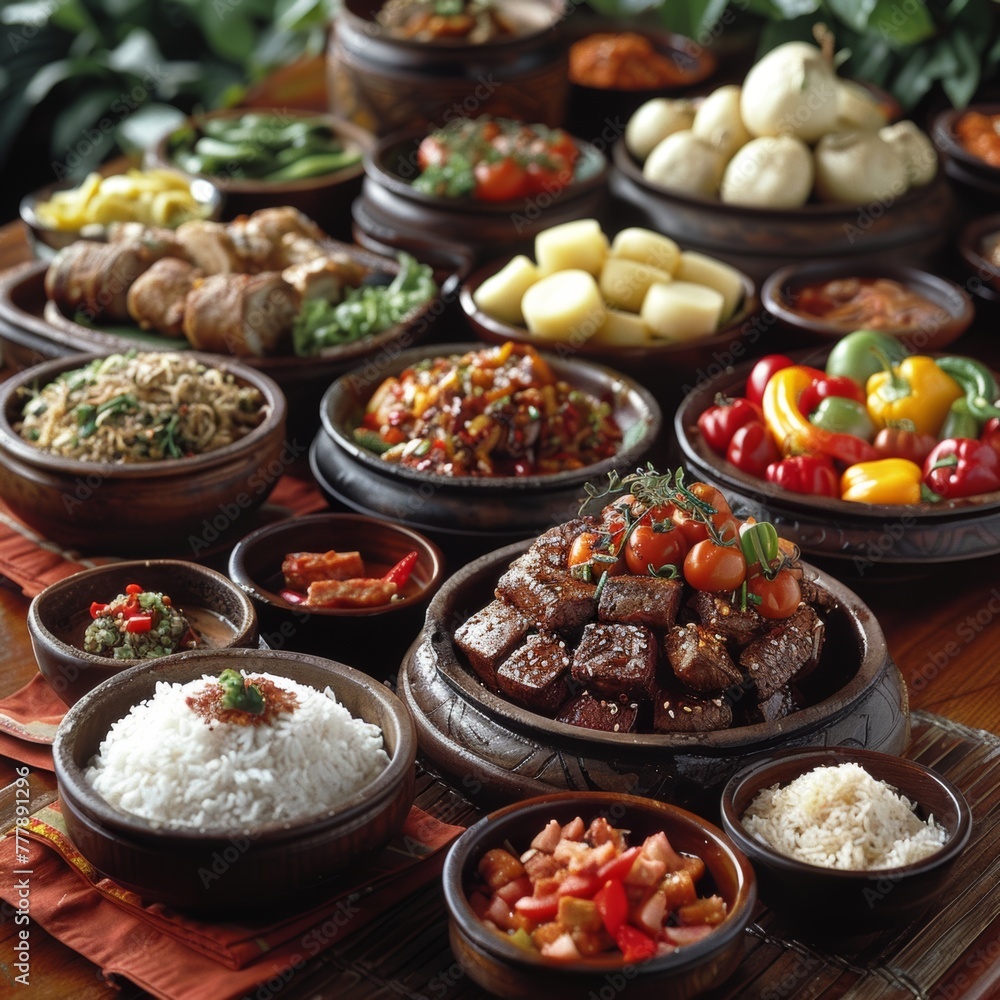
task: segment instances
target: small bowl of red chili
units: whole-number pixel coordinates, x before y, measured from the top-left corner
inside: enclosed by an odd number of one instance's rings
[[[749,862],[722,831],[693,813],[660,801],[612,792],[570,792],[535,797],[493,812],[468,829],[453,845],[444,864],[443,887],[450,918],[450,941],[461,968],[480,986],[505,997],[588,996],[621,976],[630,997],[690,997],[719,986],[736,970],[743,956],[745,933],[756,901],[756,880]]]
[[[598,214],[606,201],[608,166],[601,150],[562,129],[483,115],[477,118],[458,118],[431,132],[422,126],[384,137],[366,158],[366,178],[353,214],[359,239],[384,240],[389,233],[394,244],[402,246],[437,242],[467,245],[477,255],[494,256],[501,249],[528,244],[538,231],[560,222]]]
[[[832,343],[856,329],[874,329],[899,338],[911,351],[937,351],[961,337],[976,315],[969,294],[953,281],[917,268],[894,264],[830,261],[788,265],[774,272],[762,285],[761,296],[764,306],[794,337],[794,345]]]

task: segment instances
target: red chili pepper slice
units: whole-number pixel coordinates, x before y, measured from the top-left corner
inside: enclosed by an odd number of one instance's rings
[[[419,552],[415,550],[410,552],[396,563],[383,577],[384,582],[394,583],[400,588],[407,582],[419,558]]]
[[[288,603],[293,604],[300,604],[306,602],[306,595],[292,590],[284,589],[279,592],[279,596]]]
[[[146,633],[152,630],[152,616],[144,614],[137,614],[128,618],[125,624],[125,631],[131,633]]]
[[[143,593],[143,589],[140,585],[132,583],[127,585],[124,592],[128,595],[137,595]]]
[[[108,610],[108,605],[104,603],[95,601],[90,606],[90,616],[95,619],[99,617]]]

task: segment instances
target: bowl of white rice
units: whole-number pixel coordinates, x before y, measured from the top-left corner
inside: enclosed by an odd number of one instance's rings
[[[271,650],[231,649],[186,652],[135,666],[98,685],[67,713],[57,732],[53,752],[63,815],[72,842],[97,869],[148,900],[188,909],[223,911],[298,900],[320,891],[346,867],[361,864],[400,831],[413,801],[416,735],[408,710],[388,689],[348,666],[315,656]]]
[[[755,759],[733,776],[722,791],[721,810],[724,829],[753,862],[764,902],[798,929],[845,937],[871,932],[916,918],[947,884],[949,869],[967,845],[972,829],[972,813],[961,791],[944,777],[922,764],[876,751],[847,747],[792,748]]]

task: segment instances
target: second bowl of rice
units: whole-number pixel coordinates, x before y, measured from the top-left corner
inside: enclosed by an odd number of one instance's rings
[[[972,826],[972,813],[961,791],[943,776],[922,764],[876,751],[847,747],[792,748],[755,759],[733,776],[722,791],[721,810],[724,829],[755,865],[763,901],[799,931],[851,938],[912,919],[929,906],[947,882],[949,870],[969,842]]]
[[[314,656],[269,650],[234,649],[183,653],[128,669],[90,692],[69,711],[58,730],[53,750],[62,810],[71,841],[96,868],[145,899],[188,909],[224,910],[302,898],[382,848],[402,827],[413,800],[416,736],[408,711],[390,691],[349,667]]]

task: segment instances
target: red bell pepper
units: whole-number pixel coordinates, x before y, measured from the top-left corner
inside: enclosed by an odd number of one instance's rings
[[[980,435],[980,440],[991,445],[996,450],[1000,453],[1000,418],[993,417],[986,422]]]
[[[408,580],[418,560],[420,554],[415,550],[410,552],[396,563],[383,577],[383,581],[395,583],[400,589]]]
[[[766,383],[775,372],[784,368],[792,366],[794,362],[787,356],[779,354],[766,355],[759,359],[752,369],[748,378],[745,390],[746,398],[757,405],[761,404]]]
[[[617,879],[609,879],[593,898],[607,932],[614,936],[626,921],[628,910],[628,902],[626,893],[622,882]]]
[[[851,399],[861,404],[866,404],[865,388],[853,379],[847,376],[825,374],[814,379],[803,391],[799,399],[799,407],[804,416],[808,416],[815,411],[824,398],[832,397],[839,397]]]
[[[829,456],[817,455],[798,455],[770,464],[766,470],[766,477],[768,481],[788,491],[817,496],[840,497],[839,477]]]
[[[763,422],[753,421],[738,428],[729,443],[726,453],[726,459],[743,472],[760,477],[764,476],[769,464],[779,461],[781,457],[772,435]]]
[[[604,880],[623,880],[631,870],[635,861],[641,852],[641,845],[629,848],[616,858],[612,859],[599,868],[597,874],[598,878]]]
[[[556,893],[541,897],[523,897],[515,902],[514,907],[515,912],[541,924],[552,920],[557,916],[559,902]]]
[[[623,954],[623,960],[625,964],[631,964],[651,958],[656,953],[656,944],[653,938],[628,924],[622,924],[614,936],[615,940]]]
[[[143,589],[140,585],[136,584],[128,584],[125,589],[125,593],[128,595],[137,595],[142,593]]]
[[[124,626],[125,631],[129,633],[146,633],[152,630],[152,616],[148,614],[135,614],[127,619]]]
[[[923,467],[925,486],[942,498],[952,499],[1000,491],[1000,453],[986,442],[969,438],[952,438],[940,442],[928,456]]]
[[[94,601],[90,607],[90,616],[95,619],[99,617],[107,611],[108,606],[106,603]]]
[[[752,422],[763,423],[764,417],[760,407],[745,398],[735,398],[731,399],[720,394],[716,398],[715,404],[701,413],[697,420],[697,425],[707,443],[717,454],[724,455],[735,433],[740,427]]]

